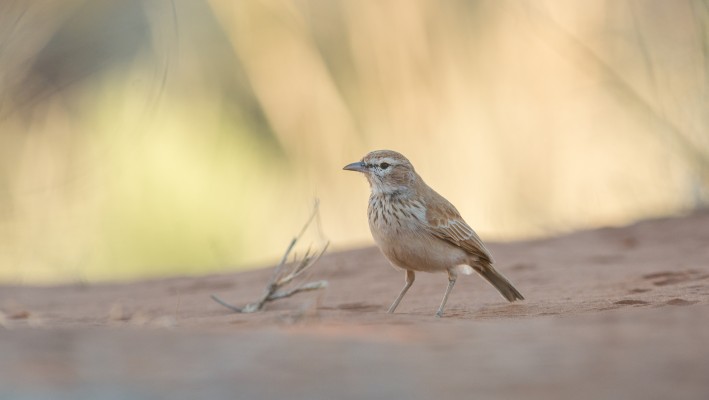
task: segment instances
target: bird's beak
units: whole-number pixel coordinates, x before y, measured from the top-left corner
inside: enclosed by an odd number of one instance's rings
[[[365,163],[360,161],[361,162],[355,162],[347,165],[343,167],[343,170],[347,170],[361,172],[366,172],[367,170]]]

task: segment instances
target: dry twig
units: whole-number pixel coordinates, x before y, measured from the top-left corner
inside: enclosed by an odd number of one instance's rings
[[[248,304],[241,308],[227,303],[215,295],[211,295],[212,299],[223,306],[237,313],[251,313],[261,310],[267,302],[289,297],[300,292],[313,291],[327,287],[328,283],[324,280],[303,283],[291,289],[285,289],[283,288],[307,271],[316,263],[325,252],[329,245],[329,241],[325,243],[322,249],[314,252],[309,248],[303,257],[299,262],[295,256],[293,262],[289,263],[287,261],[295,246],[310,225],[316,218],[318,214],[319,203],[316,201],[311,214],[302,229],[297,236],[292,239],[279,263],[275,268],[272,276],[266,288],[262,297],[256,302]]]

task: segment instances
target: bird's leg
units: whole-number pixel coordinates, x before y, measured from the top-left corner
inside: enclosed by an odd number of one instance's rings
[[[457,274],[456,269],[452,268],[448,270],[448,278],[449,282],[445,293],[441,303],[437,312],[435,316],[439,318],[442,316],[443,312],[449,296],[452,290],[457,278]]]
[[[390,307],[387,313],[393,313],[398,306],[405,294],[412,285],[415,279],[415,272],[411,270],[407,270],[406,273],[405,284],[403,288],[398,296]]]

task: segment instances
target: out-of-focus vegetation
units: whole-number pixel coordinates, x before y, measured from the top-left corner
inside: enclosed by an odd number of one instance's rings
[[[115,279],[224,270],[274,261],[307,215],[314,196],[321,199],[322,227],[337,249],[370,242],[365,213],[368,189],[364,179],[340,169],[372,149],[389,148],[407,154],[426,181],[452,201],[485,239],[510,240],[676,213],[706,206],[709,183],[709,6],[706,1],[436,1],[414,0],[387,1],[75,0],[12,0],[0,2],[0,281],[15,283]]]

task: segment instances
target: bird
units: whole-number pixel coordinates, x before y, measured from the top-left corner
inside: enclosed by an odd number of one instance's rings
[[[367,153],[360,161],[347,164],[343,170],[360,172],[366,176],[371,190],[368,207],[368,222],[373,239],[386,258],[394,267],[405,271],[405,285],[389,308],[387,313],[393,313],[414,281],[416,272],[448,272],[448,286],[435,316],[441,318],[449,296],[455,284],[459,271],[472,273],[471,268],[498,290],[503,297],[510,302],[524,299],[521,293],[500,273],[493,266],[494,261],[491,254],[475,231],[467,224],[453,204],[427,185],[415,170],[411,162],[400,153],[390,150],[378,150]]]

